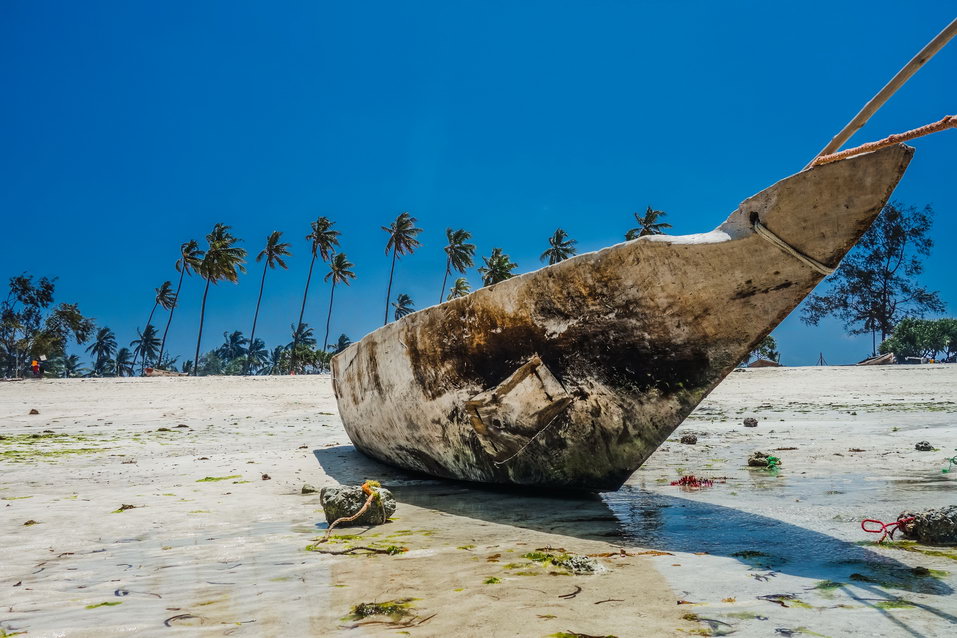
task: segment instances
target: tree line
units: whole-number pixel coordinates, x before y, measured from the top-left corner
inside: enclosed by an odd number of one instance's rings
[[[286,259],[292,256],[291,243],[284,242],[281,230],[270,233],[255,261],[262,264],[258,295],[248,339],[241,330],[224,333],[224,344],[201,354],[209,289],[223,281],[237,283],[246,271],[247,252],[227,224],[217,223],[205,237],[205,248],[193,239],[181,244],[174,265],[177,284],[167,281],[155,288],[146,322],[128,346],[120,346],[113,330],[83,315],[76,304],[53,304],[55,280],[44,277],[37,280],[25,273],[11,279],[7,299],[0,304],[0,364],[6,377],[21,375],[34,357],[46,356],[46,370],[54,376],[140,376],[149,367],[180,371],[193,375],[224,374],[279,374],[316,372],[326,369],[332,356],[352,343],[343,333],[333,344],[329,340],[337,284],[348,285],[357,277],[345,252],[340,252],[340,233],[331,219],[321,216],[311,223],[305,239],[309,242],[310,258],[298,320],[290,325],[291,341],[269,349],[256,334],[268,272],[278,269],[288,270]],[[411,213],[402,211],[390,225],[380,227],[388,234],[384,252],[392,258],[384,310],[384,326],[391,316],[397,320],[415,311],[415,303],[407,293],[392,294],[397,262],[404,256],[412,255],[422,244],[416,237],[422,232]],[[179,364],[180,357],[170,355],[165,347],[186,276],[197,276],[204,281],[194,356]],[[472,292],[467,278],[458,275],[447,289],[448,279],[473,267],[476,247],[468,230],[447,228],[446,260],[438,302],[461,297]],[[322,341],[316,339],[314,329],[303,320],[317,259],[327,266],[323,281],[329,285],[329,302]],[[477,269],[484,287],[512,278],[518,266],[503,249],[496,246]],[[576,242],[560,227],[548,239],[548,247],[539,258],[552,266],[576,254]],[[625,239],[661,233],[671,226],[660,219],[667,214],[648,206],[644,213],[633,213],[638,226],[627,231]],[[87,345],[91,365],[85,367],[78,355],[66,353],[70,341]],[[162,330],[153,322],[157,312],[165,313]]]

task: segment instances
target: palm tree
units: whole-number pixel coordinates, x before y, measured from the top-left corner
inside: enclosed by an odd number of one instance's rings
[[[235,246],[240,240],[231,235],[229,226],[218,222],[206,237],[208,247],[196,270],[206,281],[202,302],[199,329],[195,353],[193,361],[198,363],[200,355],[200,350],[207,297],[210,284],[217,284],[221,279],[236,283],[240,273],[246,273],[244,265],[247,250]],[[193,371],[194,376],[198,371],[199,365],[194,362]]]
[[[175,305],[176,298],[172,290],[172,285],[170,281],[164,281],[160,287],[155,289],[154,304],[152,308],[146,325],[150,326],[155,311],[158,306],[162,306],[164,309],[169,310]],[[136,354],[134,351],[134,359],[133,364],[135,368]]]
[[[183,280],[185,274],[192,274],[201,262],[204,253],[199,248],[198,243],[194,240],[190,240],[181,244],[180,253],[180,257],[175,263],[175,268],[180,275],[176,291],[162,338],[158,360],[161,366],[163,359],[163,355],[165,351],[165,344],[175,308],[178,304],[179,297]]]
[[[413,299],[405,294],[398,294],[396,301],[391,305],[395,308],[394,313],[394,318],[397,320],[415,311]]]
[[[288,249],[292,244],[280,242],[282,234],[280,231],[273,231],[267,238],[266,246],[256,257],[257,262],[265,260],[258,299],[251,332],[250,342],[254,342],[257,323],[267,270],[278,266],[284,269],[288,269],[285,262],[282,258],[286,256],[292,256]],[[249,362],[248,359],[244,369],[244,374],[249,374]]]
[[[80,362],[79,356],[75,354],[72,354],[64,358],[63,363],[63,374],[64,378],[71,377],[81,376],[83,373]]]
[[[349,347],[352,343],[351,339],[344,333],[339,336],[335,348],[335,353],[337,354]]]
[[[278,345],[269,353],[267,363],[265,367],[266,372],[265,373],[270,375],[282,373],[287,360],[287,356],[288,349],[284,346]]]
[[[498,248],[493,248],[491,256],[482,258],[486,265],[478,269],[482,277],[484,286],[492,285],[500,282],[512,277],[512,272],[518,265],[510,260],[509,256],[502,253],[502,249]]]
[[[576,240],[569,239],[566,232],[559,227],[549,239],[549,247],[540,257],[540,261],[544,262],[547,260],[549,265],[554,265],[576,254],[575,248]]]
[[[414,226],[416,219],[407,212],[401,212],[390,226],[380,228],[390,234],[385,253],[388,254],[391,249],[393,255],[385,309],[384,325],[388,323],[388,316],[396,257],[400,255],[413,253],[413,251],[422,244],[415,238],[422,230]]]
[[[311,259],[298,322],[298,328],[294,329],[294,336],[300,331],[303,324],[303,317],[314,264],[317,255],[325,261],[329,260],[339,244],[338,236],[342,233],[332,228],[335,223],[325,217],[320,217],[311,224],[311,231],[305,238],[311,242]]]
[[[475,245],[466,242],[471,238],[471,234],[463,229],[453,231],[450,227],[446,231],[448,243],[444,250],[448,256],[442,284],[439,301],[441,303],[443,299],[447,278],[452,269],[464,274],[465,270],[474,264],[473,257],[475,250]]]
[[[90,353],[95,359],[93,373],[104,374],[104,365],[111,360],[111,358],[116,351],[117,344],[114,332],[107,327],[103,327],[98,330],[92,344],[86,348],[86,352]]]
[[[316,341],[313,330],[307,323],[303,323],[298,326],[291,325],[292,335],[293,340],[287,346],[287,348],[292,348],[298,345],[303,345],[311,347],[316,346]]]
[[[116,353],[114,368],[117,376],[123,376],[125,372],[127,376],[133,376],[133,364],[131,358],[131,351],[125,347],[121,347]]]
[[[160,340],[157,336],[157,330],[152,324],[148,324],[142,331],[137,330],[139,338],[129,344],[134,347],[133,351],[134,357],[132,367],[135,363],[137,357],[142,356],[141,365],[141,375],[151,360],[155,360],[159,350]]]
[[[237,330],[231,333],[227,332],[223,333],[224,339],[224,343],[215,351],[218,356],[225,361],[231,361],[240,357],[246,354],[246,346],[250,341],[243,336],[242,332]]]
[[[247,365],[252,363],[261,374],[262,367],[269,361],[269,351],[265,346],[263,339],[258,339],[251,340],[247,349],[246,357]]]
[[[331,286],[330,301],[322,349],[325,350],[328,346],[327,342],[333,305],[335,287],[337,283],[343,283],[349,286],[349,280],[356,277],[355,273],[350,270],[354,265],[347,260],[345,253],[339,253],[335,255],[330,263],[330,272],[325,275],[324,281],[331,281]]]
[[[649,205],[643,217],[636,211],[634,216],[639,225],[637,228],[630,229],[625,236],[626,240],[631,240],[641,236],[654,235],[663,234],[664,229],[672,228],[670,224],[656,221],[661,217],[667,216],[665,211],[655,210]]]
[[[466,278],[462,277],[456,279],[448,294],[447,300],[449,300],[465,296],[471,292],[471,287]]]

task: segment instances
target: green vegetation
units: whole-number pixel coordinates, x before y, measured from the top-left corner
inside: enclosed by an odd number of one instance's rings
[[[500,578],[494,577],[489,577],[483,581],[483,584],[499,584],[502,582]]]
[[[93,609],[103,607],[116,606],[122,604],[122,601],[109,601],[107,602],[102,602],[100,603],[87,605],[85,608],[88,609]]]
[[[881,609],[902,609],[915,608],[914,604],[902,599],[897,599],[895,600],[881,601],[876,603],[875,606]]]
[[[214,482],[221,481],[225,480],[238,479],[242,478],[241,475],[232,475],[228,476],[218,477],[207,476],[201,479],[199,479],[195,482]]]
[[[373,616],[384,616],[389,617],[391,621],[396,622],[410,615],[411,603],[417,599],[411,598],[406,598],[383,602],[377,602],[361,603],[354,606],[351,610],[349,615],[342,619],[355,621],[360,620]]]

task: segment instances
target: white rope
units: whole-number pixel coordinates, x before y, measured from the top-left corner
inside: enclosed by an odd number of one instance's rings
[[[814,270],[826,276],[834,272],[835,268],[831,268],[820,262],[806,255],[784,241],[755,219],[753,223],[753,228],[755,233],[780,249],[784,252],[796,258]]]

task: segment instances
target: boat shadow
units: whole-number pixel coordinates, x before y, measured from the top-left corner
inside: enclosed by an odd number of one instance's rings
[[[398,502],[469,518],[559,535],[668,552],[705,553],[734,559],[747,566],[756,577],[765,578],[785,574],[817,580],[849,584],[887,601],[888,593],[879,587],[944,596],[955,591],[947,583],[870,549],[812,529],[751,512],[675,495],[661,494],[626,485],[620,491],[601,494],[573,493],[543,494],[535,490],[444,480],[392,468],[360,453],[351,445],[314,450],[315,456],[327,475],[343,484],[357,484],[368,479],[378,480],[390,489]],[[940,616],[957,623],[957,617],[935,610]]]

